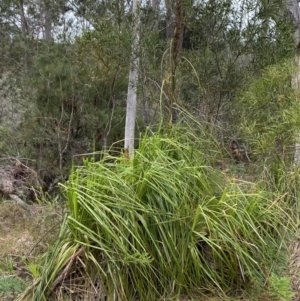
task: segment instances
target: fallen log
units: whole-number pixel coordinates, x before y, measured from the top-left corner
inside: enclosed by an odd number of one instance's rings
[[[14,194],[9,194],[9,197],[13,200],[20,206],[31,214],[31,207],[16,195]]]

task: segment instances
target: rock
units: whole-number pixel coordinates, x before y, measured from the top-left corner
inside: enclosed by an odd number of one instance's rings
[[[8,195],[13,193],[15,189],[14,190],[13,182],[10,180],[2,178],[0,184],[0,189],[4,195]]]

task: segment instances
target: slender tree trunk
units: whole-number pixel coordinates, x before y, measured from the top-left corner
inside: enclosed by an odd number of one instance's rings
[[[171,56],[172,56],[170,69],[171,73],[170,80],[171,84],[167,91],[168,99],[168,103],[167,105],[168,109],[168,113],[167,117],[172,124],[176,123],[178,118],[178,111],[175,105],[177,101],[176,92],[176,71],[180,60],[180,56],[182,48],[183,41],[184,27],[184,0],[175,0],[177,1],[170,0],[166,0],[166,34],[167,39],[171,40]]]
[[[20,3],[20,7],[21,23],[22,36],[23,38],[26,37],[29,33],[29,28],[27,20],[25,14],[24,8],[24,4],[23,0],[21,0]]]
[[[297,71],[292,80],[292,84],[293,88],[299,90],[300,88],[300,58],[299,54],[296,54],[295,59],[297,66]],[[298,130],[298,131],[296,134],[296,140],[294,158],[294,163],[299,166],[300,162],[300,130]],[[300,101],[299,98],[298,101]]]
[[[166,11],[166,36],[168,40],[172,39],[174,35],[175,25],[175,14],[172,3],[173,3],[173,0],[167,0],[165,1]]]
[[[154,16],[155,16],[153,21],[150,27],[152,31],[152,29],[157,29],[159,17],[158,15],[159,9],[160,0],[152,0],[151,2],[151,6],[153,10],[154,14]]]
[[[50,5],[51,4],[47,1],[45,1],[44,4],[44,40],[49,41],[52,39],[52,13]]]
[[[138,14],[138,7],[140,3],[140,0],[133,0],[132,12],[135,20],[135,24],[133,30],[133,40],[131,54],[131,61],[129,74],[129,78],[127,100],[126,118],[125,129],[125,133],[124,150],[128,158],[132,159],[134,155],[134,149],[135,127],[136,116],[137,100],[137,94],[138,74],[139,58],[137,52],[139,45],[139,34],[138,29],[139,25]]]
[[[143,105],[143,114],[144,124],[145,126],[149,126],[150,122],[150,112],[149,103],[147,99],[145,99]]]
[[[27,73],[28,67],[28,51],[27,42],[26,38],[27,38],[30,32],[30,29],[28,24],[27,19],[25,15],[24,5],[24,1],[22,0],[20,0],[20,10],[21,22],[21,26],[22,36],[24,40],[24,67],[25,73]]]
[[[50,9],[46,9],[44,17],[45,18],[45,22],[44,26],[45,30],[44,35],[44,40],[46,40],[48,41],[52,39],[52,14]]]
[[[295,52],[295,58],[297,66],[298,66],[297,71],[292,81],[292,84],[295,89],[299,89],[300,87],[300,57],[299,53],[300,39],[300,10],[298,0],[286,0],[286,3],[288,14],[289,15],[293,18],[294,22],[294,30]],[[299,163],[300,165],[300,129],[297,134],[296,141],[294,159],[294,163],[298,165]]]
[[[154,11],[157,12],[159,9],[160,0],[151,0],[151,5]]]

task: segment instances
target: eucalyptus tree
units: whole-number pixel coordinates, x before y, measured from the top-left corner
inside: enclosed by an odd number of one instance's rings
[[[186,0],[179,0],[173,1],[167,0],[165,1],[166,9],[166,36],[170,43],[170,74],[170,79],[168,79],[169,85],[166,86],[167,102],[168,111],[169,111],[168,118],[171,123],[175,123],[177,120],[177,111],[174,107],[174,105],[178,100],[178,96],[176,92],[176,71],[181,59],[181,54],[184,36],[184,25],[185,21],[184,19]]]
[[[124,151],[128,154],[129,158],[133,158],[134,154],[134,149],[135,127],[136,118],[137,102],[137,93],[138,75],[139,59],[138,50],[140,37],[139,32],[139,10],[140,0],[133,0],[132,10],[133,18],[134,17],[132,34],[131,59],[129,75],[129,79],[127,97],[126,120],[125,124],[125,128]]]

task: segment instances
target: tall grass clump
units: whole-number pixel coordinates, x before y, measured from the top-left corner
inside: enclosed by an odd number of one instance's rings
[[[227,293],[242,289],[249,290],[262,288],[270,274],[277,275],[273,268],[283,254],[285,237],[292,228],[292,221],[287,207],[280,197],[276,199],[270,192],[258,190],[255,184],[246,182],[241,183],[227,178],[222,172],[212,167],[208,159],[217,155],[217,149],[207,149],[206,144],[218,146],[201,130],[199,136],[185,123],[168,130],[146,135],[141,140],[133,160],[129,161],[123,156],[116,158],[106,156],[100,162],[86,161],[84,166],[74,170],[65,189],[69,210],[63,234],[48,256],[41,276],[36,282],[23,296],[23,300],[49,300],[53,299],[70,300],[72,294],[86,292],[88,286],[94,295],[106,296],[107,300],[157,300],[163,297],[184,294],[200,294],[212,291]],[[70,289],[70,281],[77,284]]]

